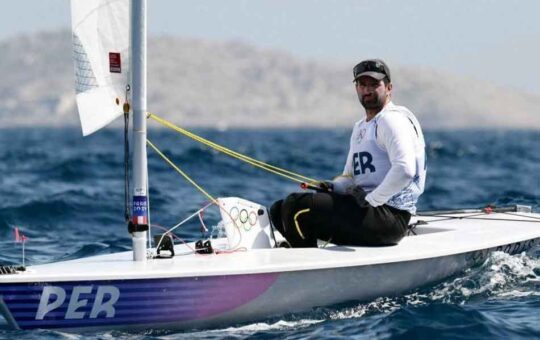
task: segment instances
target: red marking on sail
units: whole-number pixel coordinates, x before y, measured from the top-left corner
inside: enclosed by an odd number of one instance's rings
[[[109,55],[110,72],[113,73],[121,73],[121,57],[120,53],[114,52],[110,52]]]

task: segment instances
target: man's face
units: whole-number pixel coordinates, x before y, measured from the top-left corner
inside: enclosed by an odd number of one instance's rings
[[[392,87],[391,83],[385,85],[383,80],[377,80],[374,78],[367,76],[362,76],[355,82],[357,95],[363,107],[367,110],[381,110],[386,103],[387,99],[391,92]]]

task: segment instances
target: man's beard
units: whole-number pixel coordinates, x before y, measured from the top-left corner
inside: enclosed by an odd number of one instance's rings
[[[373,93],[368,100],[365,96],[361,97],[360,101],[363,107],[367,110],[381,110],[384,106],[384,102],[386,101],[375,93]]]

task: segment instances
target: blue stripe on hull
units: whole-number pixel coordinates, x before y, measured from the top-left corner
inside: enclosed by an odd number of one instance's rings
[[[13,284],[0,284],[0,297],[21,329],[45,328],[74,328],[115,326],[141,324],[153,324],[190,321],[206,319],[237,308],[253,300],[266,291],[274,282],[280,274],[252,274],[244,275],[185,278],[63,282],[48,282]]]

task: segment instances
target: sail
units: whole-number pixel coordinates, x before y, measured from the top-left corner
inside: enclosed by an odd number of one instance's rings
[[[129,0],[71,0],[71,6],[75,78],[76,98],[83,135],[88,135],[105,126],[123,114],[123,107],[129,82],[130,60],[129,50],[130,38],[130,9]]]

